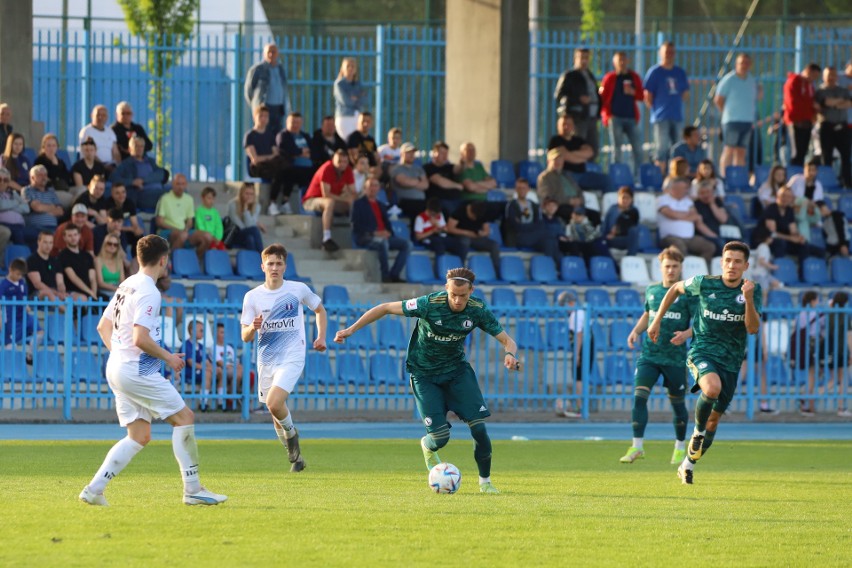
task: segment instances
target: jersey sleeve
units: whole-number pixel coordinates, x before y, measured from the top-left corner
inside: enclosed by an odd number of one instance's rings
[[[160,305],[161,301],[159,293],[150,293],[141,295],[136,302],[133,317],[133,324],[142,326],[150,330],[157,326],[160,313]]]
[[[762,315],[762,302],[763,296],[762,291],[762,287],[759,283],[755,283],[755,287],[753,293],[753,299],[754,303],[758,316]]]
[[[301,300],[302,304],[306,306],[313,311],[317,309],[321,303],[321,298],[310,289],[307,285],[303,285],[303,288],[301,296]]]
[[[648,290],[646,288],[644,299],[644,312],[649,313],[650,313],[651,309]]]
[[[402,302],[402,307],[403,315],[410,317],[415,317],[420,318],[426,315],[429,303],[429,299],[428,296],[420,296],[422,297],[408,299]]]
[[[101,319],[104,320],[113,321],[113,316],[115,309],[117,294],[113,294],[113,295],[108,304],[102,315]]]
[[[684,281],[684,288],[686,296],[698,296],[700,293],[701,284],[703,281],[704,275],[696,275]]]
[[[504,330],[502,326],[494,315],[489,309],[486,308],[482,310],[482,316],[478,323],[478,327],[491,336],[496,336],[503,332]]]
[[[241,325],[251,325],[253,321],[256,316],[256,309],[251,294],[247,294],[244,298],[243,303],[243,307],[240,320]]]

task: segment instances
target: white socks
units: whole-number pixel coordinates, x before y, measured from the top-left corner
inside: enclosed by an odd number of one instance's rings
[[[88,485],[90,491],[97,494],[102,494],[108,482],[122,471],[139,451],[144,447],[127,436],[117,442],[109,451],[102,465]]]
[[[273,417],[275,429],[277,435],[282,444],[286,447],[286,440],[295,436],[296,432],[292,418],[292,414],[288,412],[288,414],[284,419],[280,419]]]
[[[684,450],[686,446],[686,441],[684,440],[676,440],[675,443],[675,449],[678,450]]]
[[[638,438],[634,437],[633,439],[632,446],[633,447],[639,450],[643,450],[643,443],[644,439],[642,438]]]
[[[184,485],[184,491],[188,494],[193,494],[198,493],[201,489],[198,472],[198,453],[197,444],[194,432],[194,425],[188,425],[186,426],[177,426],[173,428],[172,442],[174,455],[179,464]]]
[[[490,483],[490,476],[485,478],[480,476],[479,479],[479,484],[481,485],[486,483]]]
[[[331,240],[332,236],[332,231],[330,230],[323,230],[323,236],[322,238],[323,242],[330,240]]]

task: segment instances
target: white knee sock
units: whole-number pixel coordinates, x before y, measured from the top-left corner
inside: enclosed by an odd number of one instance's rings
[[[121,472],[138,452],[145,447],[128,437],[125,437],[117,442],[110,450],[106,456],[103,463],[89,484],[90,491],[98,494],[102,493],[109,481]]]
[[[174,426],[172,439],[174,455],[179,464],[184,485],[184,489],[185,493],[192,494],[199,492],[201,488],[198,471],[198,453],[197,444],[194,431],[194,425]]]
[[[291,438],[296,435],[296,431],[293,422],[291,413],[290,413],[283,419],[275,418],[275,427],[276,433],[280,441],[286,446],[286,439]]]

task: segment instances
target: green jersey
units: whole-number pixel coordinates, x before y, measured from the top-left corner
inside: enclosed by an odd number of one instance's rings
[[[464,342],[468,335],[477,327],[494,337],[504,330],[493,314],[479,298],[470,298],[464,310],[457,312],[452,311],[448,303],[448,293],[444,291],[403,301],[402,307],[404,315],[419,318],[409,342],[406,365],[407,372],[414,374],[444,374],[466,364]]]
[[[676,365],[684,365],[687,353],[685,343],[681,345],[672,345],[671,340],[676,331],[684,331],[689,329],[697,301],[695,297],[680,296],[665,314],[661,324],[659,340],[655,343],[646,337],[644,341],[640,360],[663,366]],[[660,283],[655,283],[648,286],[645,292],[645,300],[644,309],[648,314],[649,322],[653,322],[662,301],[669,288],[665,287]]]
[[[732,372],[738,372],[745,357],[747,332],[745,325],[745,299],[739,286],[732,288],[725,285],[720,276],[708,276],[698,275],[685,281],[684,286],[687,297],[697,297],[699,303],[696,311],[692,342],[689,353],[690,357],[703,358],[714,362],[722,369]],[[762,295],[761,286],[756,283],[753,294],[755,308],[759,316],[762,309]]]

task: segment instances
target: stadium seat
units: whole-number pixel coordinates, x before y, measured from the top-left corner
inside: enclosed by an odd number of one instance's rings
[[[239,280],[243,278],[234,274],[231,264],[230,257],[226,251],[213,249],[205,252],[204,261],[206,274],[211,277],[223,280]]]
[[[784,319],[772,319],[767,322],[765,327],[767,355],[777,355],[785,357],[789,349],[790,339],[790,323]]]
[[[786,386],[790,384],[790,372],[789,368],[785,363],[783,358],[777,355],[769,355],[766,360],[766,377],[768,386]]]
[[[500,260],[500,272],[502,280],[513,284],[526,285],[534,283],[527,277],[523,259],[520,257],[512,255],[503,255]]]
[[[774,289],[776,290],[769,290],[767,297],[767,307],[792,309],[795,307],[793,301],[792,296],[788,290]]]
[[[535,189],[537,186],[537,177],[543,172],[545,168],[540,162],[536,161],[525,160],[520,162],[518,166],[519,172],[519,177],[524,178],[528,181],[531,188]]]
[[[30,147],[26,147],[22,150],[22,154],[26,160],[27,164],[29,164],[31,168],[33,166],[37,156],[36,151]]]
[[[311,384],[320,385],[324,387],[331,385],[337,382],[332,372],[329,357],[325,354],[312,351],[308,351],[305,364],[305,380],[306,386]]]
[[[9,244],[6,247],[4,257],[4,265],[7,271],[11,261],[15,259],[20,258],[27,260],[32,253],[29,247],[25,245]]]
[[[57,383],[61,382],[64,375],[63,359],[59,352],[51,350],[39,350],[34,354],[33,369],[33,376],[37,379]]]
[[[100,319],[100,315],[88,314],[81,318],[79,325],[80,327],[80,340],[83,345],[97,345],[101,343],[101,339],[97,329],[98,324]]]
[[[503,202],[507,201],[507,197],[505,193],[499,189],[492,189],[487,191],[486,196],[486,201],[493,202]]]
[[[842,190],[842,186],[839,181],[838,177],[832,166],[820,165],[818,168],[817,179],[822,185],[825,192],[837,192]]]
[[[797,267],[794,261],[786,257],[784,258],[776,258],[774,261],[777,267],[773,274],[773,276],[787,286],[797,286],[801,284],[799,280]]]
[[[405,278],[409,283],[432,284],[439,284],[442,282],[436,278],[431,259],[427,256],[415,254],[408,257],[405,271],[406,275]]]
[[[523,350],[540,351],[545,350],[546,345],[537,319],[519,319],[517,326],[515,338],[519,349]]]
[[[356,386],[369,384],[369,376],[364,368],[363,359],[361,355],[354,353],[341,353],[337,355],[337,378],[340,383],[352,385]]]
[[[806,284],[813,286],[826,286],[831,283],[826,262],[823,258],[807,257],[804,261],[802,272]]]
[[[604,172],[603,171],[600,165],[596,162],[592,161],[588,161],[586,164],[586,171],[591,172],[600,173]]]
[[[404,375],[401,371],[402,368],[399,360],[391,355],[382,353],[370,355],[370,380],[375,385],[397,386],[406,385],[406,380]]]
[[[181,283],[176,282],[172,282],[166,294],[166,295],[184,300],[188,300],[187,291],[185,285]]]
[[[628,349],[627,340],[633,328],[633,323],[621,320],[619,321],[614,321],[610,326],[610,345],[615,349]]]
[[[261,256],[259,252],[248,250],[239,250],[236,257],[237,273],[244,278],[252,280],[265,280],[264,274],[261,268],[262,262]]]
[[[214,284],[210,283],[196,283],[193,288],[193,303],[209,303],[216,304],[220,302],[218,287]]]
[[[852,222],[852,195],[841,195],[838,201],[837,206],[837,210],[843,213],[843,214],[848,221]]]
[[[530,275],[533,281],[540,284],[557,284],[559,281],[555,262],[550,256],[533,256],[530,262]]]
[[[350,303],[347,287],[339,285],[326,285],[323,290],[322,300],[324,305],[346,305]]]
[[[450,254],[443,254],[436,257],[437,275],[445,275],[448,270],[465,266],[460,257]]]
[[[589,278],[585,262],[582,257],[574,256],[563,256],[561,263],[561,271],[560,280],[564,282],[584,286],[592,283],[591,279]]]
[[[379,346],[386,349],[393,348],[399,351],[403,351],[407,350],[410,335],[405,333],[402,322],[396,318],[381,318],[377,324],[377,341]]]
[[[491,296],[491,307],[513,307],[519,305],[514,291],[509,288],[493,288]]]
[[[633,368],[627,356],[622,354],[607,354],[604,359],[604,371],[603,378],[606,383],[611,384],[625,385],[633,383]]]
[[[503,242],[501,229],[499,222],[492,222],[488,223],[489,229],[489,234],[488,238],[498,243],[502,251],[512,251],[517,250],[510,247],[506,247]]]
[[[12,348],[8,346],[0,350],[0,366],[4,371],[0,377],[0,386],[7,381],[12,382],[22,382],[29,381],[32,377],[29,372],[26,360],[26,351],[22,348]]]
[[[498,187],[505,188],[514,188],[515,182],[515,175],[513,165],[511,161],[503,159],[492,160],[490,167],[491,171],[491,175],[497,183]]]
[[[183,278],[199,280],[208,280],[212,278],[202,272],[198,262],[198,258],[194,250],[186,249],[178,249],[173,251],[172,266],[173,274],[179,278]]]
[[[245,295],[250,291],[250,287],[248,285],[237,283],[227,284],[225,295],[225,301],[228,303],[237,304],[242,306]]]
[[[800,174],[804,174],[804,167],[796,165],[788,164],[786,168],[787,170],[787,178],[788,180],[794,176]]]
[[[476,276],[476,282],[484,284],[503,283],[504,281],[498,278],[494,270],[494,266],[489,256],[481,255],[471,255],[468,259],[468,267],[473,271]]]
[[[689,255],[684,258],[682,269],[682,279],[685,280],[697,275],[709,275],[709,270],[707,263],[703,257]]]
[[[600,202],[598,198],[597,192],[591,191],[583,191],[584,201],[584,208],[589,209],[596,211],[605,215],[605,211],[602,212]],[[617,192],[616,195],[617,198]]]
[[[608,291],[601,288],[588,288],[585,293],[585,302],[593,306],[602,307],[611,307],[611,299]]]
[[[285,269],[284,279],[286,280],[302,282],[306,284],[311,284],[312,280],[308,277],[304,277],[298,274],[297,266],[295,257],[292,254],[288,254]]]
[[[394,235],[394,236],[408,240],[411,240],[411,229],[409,224],[402,220],[398,219],[394,220],[391,220],[391,225]]]
[[[832,280],[834,283],[846,286],[852,286],[852,259],[836,256],[831,261],[831,272]]]
[[[664,179],[660,168],[654,164],[650,163],[644,163],[640,165],[640,182],[643,189],[647,191],[661,191]]]
[[[608,335],[603,326],[599,321],[594,321],[590,326],[591,331],[594,342],[595,350],[605,351],[609,349]]]
[[[657,220],[657,213],[656,196],[649,192],[639,191],[634,193],[634,205],[639,213],[641,223],[648,224],[656,224]]]
[[[822,228],[815,226],[810,228],[808,243],[818,248],[825,250],[826,248],[826,244]]]
[[[341,349],[356,350],[375,351],[377,347],[377,343],[373,340],[373,332],[371,327],[368,326],[361,329],[356,333],[352,334],[343,345]],[[354,319],[349,322],[350,323],[354,323]],[[332,335],[330,339],[334,339]]]
[[[639,252],[650,254],[658,254],[661,250],[657,245],[656,231],[652,232],[650,228],[643,224],[639,224],[638,228]]]
[[[602,194],[601,199],[601,212],[604,217],[613,205],[617,205],[618,196],[617,192],[608,192]]]
[[[765,164],[755,165],[753,174],[754,180],[753,188],[759,188],[768,177],[771,169],[771,165]]]
[[[593,282],[597,284],[606,285],[624,285],[618,276],[613,259],[607,256],[593,256],[590,261],[590,275]]]
[[[525,288],[522,297],[522,305],[526,307],[547,307],[549,304],[546,291],[540,288]]]
[[[567,321],[561,320],[549,321],[546,324],[546,337],[548,350],[557,351],[563,350],[569,353],[572,348],[571,333],[569,329]]]
[[[625,164],[619,163],[610,164],[608,173],[614,189],[618,189],[623,186],[627,186],[632,189],[635,188],[635,182],[629,167]]]
[[[580,296],[577,291],[571,288],[559,288],[554,290],[553,295],[553,305],[555,306],[559,305],[559,297],[563,292],[573,294],[575,298],[579,301]]]
[[[72,377],[78,380],[91,384],[100,383],[103,379],[103,374],[102,361],[96,354],[89,351],[78,351],[73,354],[72,365]]]
[[[648,270],[646,262],[643,257],[633,256],[625,256],[620,260],[621,279],[625,282],[633,284],[644,285],[648,284],[651,280]],[[622,292],[627,290],[619,290]]]
[[[726,194],[724,200],[724,204],[728,211],[732,215],[741,222],[747,224],[751,224],[755,222],[751,215],[751,211],[746,205],[741,195],[731,194]]]
[[[629,318],[640,317],[644,310],[643,299],[639,292],[631,288],[623,288],[615,290],[615,305],[621,308],[619,313]]]
[[[60,159],[65,165],[67,170],[70,172],[73,165],[70,155],[64,148],[56,149],[56,157]]]
[[[751,190],[751,187],[749,183],[749,177],[748,168],[745,166],[727,166],[725,173],[726,196],[728,192],[746,192]]]

